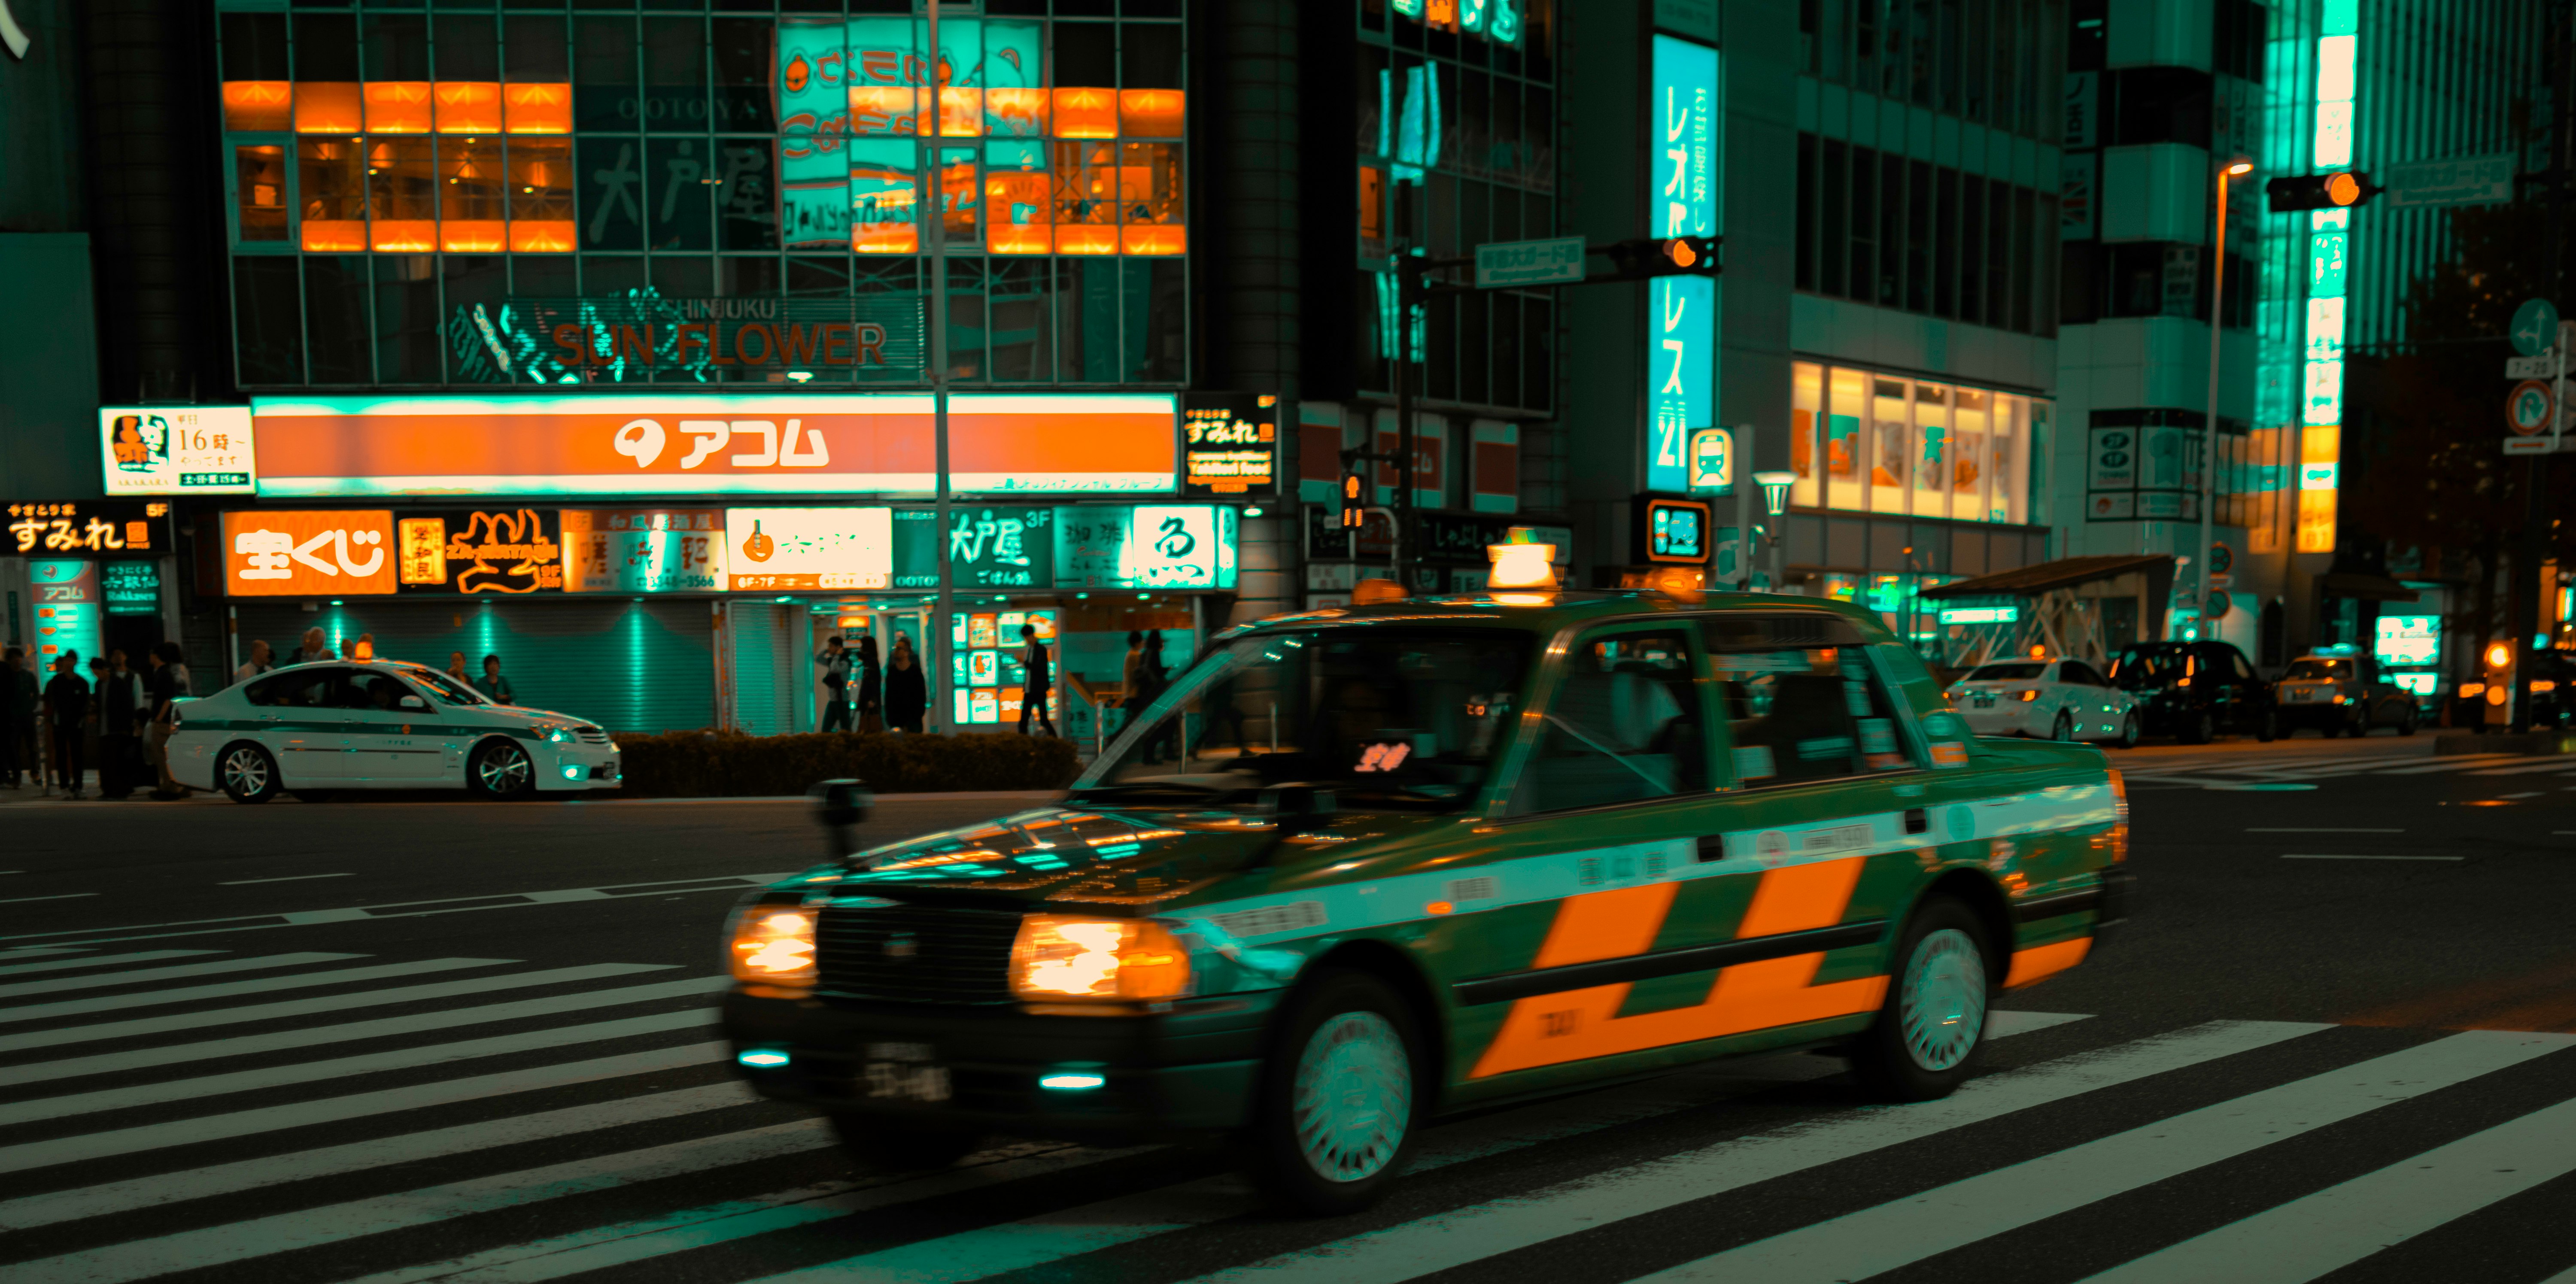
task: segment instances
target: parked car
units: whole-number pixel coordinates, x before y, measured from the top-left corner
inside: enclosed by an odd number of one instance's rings
[[[2135,694],[2119,689],[2087,662],[2077,658],[2034,656],[2029,658],[1993,661],[1977,666],[1949,688],[1955,706],[1977,735],[2016,735],[2100,742],[2124,748],[2136,745],[2144,732]]]
[[[2269,743],[2280,731],[2272,689],[2234,645],[2218,641],[2169,642],[2134,643],[2113,659],[2109,676],[2115,685],[2136,697],[2146,735],[2170,735],[2187,744],[2207,743],[2223,733],[2245,733]]]
[[[495,703],[463,684],[424,665],[394,661],[326,662],[288,666],[188,703],[178,711],[169,748],[169,770],[182,784],[199,789],[221,789],[238,803],[263,803],[283,790],[304,798],[338,789],[463,788],[489,798],[618,788],[621,752],[601,726],[568,715]]]
[[[2414,735],[2420,715],[2413,695],[2389,680],[2374,657],[2358,653],[2355,647],[2322,648],[2293,662],[2274,686],[2280,726],[2289,731],[2311,726],[2330,739],[2344,734],[2364,735],[2376,727],[2394,727],[2399,735]]]

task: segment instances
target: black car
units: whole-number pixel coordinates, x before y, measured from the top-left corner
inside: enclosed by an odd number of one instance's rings
[[[2137,694],[2146,735],[2171,735],[2185,743],[2205,743],[2226,732],[2249,733],[2265,743],[2277,737],[2280,719],[2272,689],[2235,646],[2221,641],[2140,643],[2128,647],[2114,657],[2108,674],[2114,685]]]

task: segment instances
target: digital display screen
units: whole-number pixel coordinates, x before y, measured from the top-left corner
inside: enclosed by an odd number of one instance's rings
[[[2382,616],[2377,620],[2373,654],[2384,665],[2403,667],[2432,665],[2438,661],[2440,642],[2440,617],[2432,615]]]
[[[1703,503],[1663,499],[1646,499],[1643,503],[1640,549],[1643,561],[1657,563],[1701,563],[1707,560],[1709,551],[1710,507]]]

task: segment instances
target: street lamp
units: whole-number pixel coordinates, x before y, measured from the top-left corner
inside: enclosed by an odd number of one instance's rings
[[[2251,173],[2253,164],[2241,156],[2220,167],[2214,177],[2215,205],[2215,235],[2212,302],[2202,463],[2201,528],[2196,554],[2198,591],[2194,596],[2204,611],[2210,594],[2215,591],[2214,481],[2218,464],[2217,453],[2218,400],[2223,324],[2223,296],[2229,179]]]
[[[1777,532],[1779,520],[1785,512],[1791,487],[1796,479],[1796,472],[1784,470],[1755,471],[1752,478],[1761,488],[1768,521],[1763,530],[1763,535],[1772,552],[1773,569],[1771,589],[1778,593],[1784,587],[1785,569],[1781,564],[1780,541]]]

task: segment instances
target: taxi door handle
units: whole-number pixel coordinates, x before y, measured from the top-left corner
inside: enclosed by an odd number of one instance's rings
[[[1723,834],[1698,837],[1696,859],[1700,862],[1711,862],[1722,861],[1726,856]]]
[[[1928,809],[1918,807],[1906,809],[1903,814],[1904,832],[1909,835],[1928,833]]]

